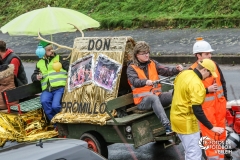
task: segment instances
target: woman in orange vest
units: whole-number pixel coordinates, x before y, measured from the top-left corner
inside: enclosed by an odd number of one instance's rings
[[[226,83],[223,75],[219,67],[215,62],[216,72],[218,77],[216,78],[210,77],[202,81],[206,89],[206,95],[203,105],[202,103],[202,108],[205,114],[208,119],[213,125],[214,126],[225,128],[226,116],[226,108],[227,96]],[[194,63],[189,69],[193,69],[197,67],[198,62],[204,59],[211,59],[211,52],[214,51],[211,47],[209,43],[205,41],[201,38],[198,38],[196,43],[194,44],[193,49],[193,53],[197,58],[197,62]],[[226,138],[226,131],[219,135],[210,130],[200,123],[201,132],[203,137],[205,137],[206,136],[212,140],[217,141],[224,141]],[[220,148],[216,149],[213,147],[206,150],[205,151],[207,158],[213,160],[224,160],[224,149]]]
[[[145,41],[140,41],[136,43],[134,49],[134,53],[132,61],[128,65],[127,71],[128,81],[132,89],[134,102],[140,110],[146,110],[153,109],[153,110],[163,125],[166,129],[167,134],[173,133],[172,132],[169,120],[166,115],[163,107],[171,104],[172,98],[172,92],[161,92],[161,86],[160,84],[152,90],[153,82],[160,79],[158,75],[165,76],[172,76],[178,74],[184,68],[180,65],[178,65],[174,68],[165,67],[156,61],[149,58],[150,51],[150,47]]]

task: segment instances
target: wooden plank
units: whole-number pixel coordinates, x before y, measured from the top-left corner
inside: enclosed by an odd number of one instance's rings
[[[5,110],[0,110],[0,114],[2,113],[6,114],[4,113],[8,113],[8,109],[3,109]],[[20,112],[12,111],[11,114],[18,115],[19,113]]]
[[[133,106],[133,107],[127,109],[126,112],[128,112],[138,109],[137,106]]]
[[[40,82],[36,82],[22,86],[18,87],[17,88],[5,91],[4,91],[6,94],[8,98],[8,100],[9,102],[13,102],[18,100],[23,99],[27,97],[32,96],[38,93],[41,93],[42,91]]]
[[[5,110],[1,109],[0,112],[4,113],[8,113],[8,109],[3,109]]]
[[[116,99],[111,100],[107,102],[107,108],[109,111],[115,109],[120,108],[122,107],[133,103],[133,97],[132,93],[131,93],[124,95],[116,98]]]
[[[134,112],[133,113],[141,114],[152,111],[153,110],[142,110],[136,109],[132,111]]]
[[[145,117],[145,116],[153,114],[153,111],[148,112],[143,114],[133,114],[120,118],[115,118],[115,119],[118,123],[117,125],[125,125],[126,124],[137,119],[142,118],[140,117]],[[113,119],[107,121],[107,125],[115,125],[117,124],[112,120]]]
[[[132,112],[136,113],[141,114],[148,112],[153,110],[152,109],[146,110],[140,110],[136,107],[138,106],[134,106],[132,107],[127,109],[126,112],[134,111]]]

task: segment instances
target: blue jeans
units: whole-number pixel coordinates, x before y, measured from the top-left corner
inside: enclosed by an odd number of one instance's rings
[[[40,98],[41,98],[41,103],[45,113],[48,119],[51,121],[54,116],[61,111],[61,101],[64,91],[64,87],[60,88],[56,90],[50,91],[52,92],[47,91],[43,91]]]

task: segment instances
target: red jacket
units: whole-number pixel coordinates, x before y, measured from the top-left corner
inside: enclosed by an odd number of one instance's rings
[[[14,74],[17,78],[18,73],[19,65],[20,67],[20,62],[17,58],[13,58],[10,63],[11,64],[15,65],[14,66]],[[3,55],[2,59],[4,59],[10,54],[14,51],[10,49],[7,49],[5,54]]]

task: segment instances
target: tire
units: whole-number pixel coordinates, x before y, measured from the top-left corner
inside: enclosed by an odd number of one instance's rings
[[[93,133],[85,133],[79,138],[82,140],[87,142],[88,144],[88,148],[93,150],[93,151],[98,153],[102,155],[103,157],[108,158],[108,150],[107,145],[105,141],[102,137],[102,136],[97,133],[91,132]]]
[[[57,123],[58,138],[67,138],[68,135],[68,131],[67,124],[59,123]]]

